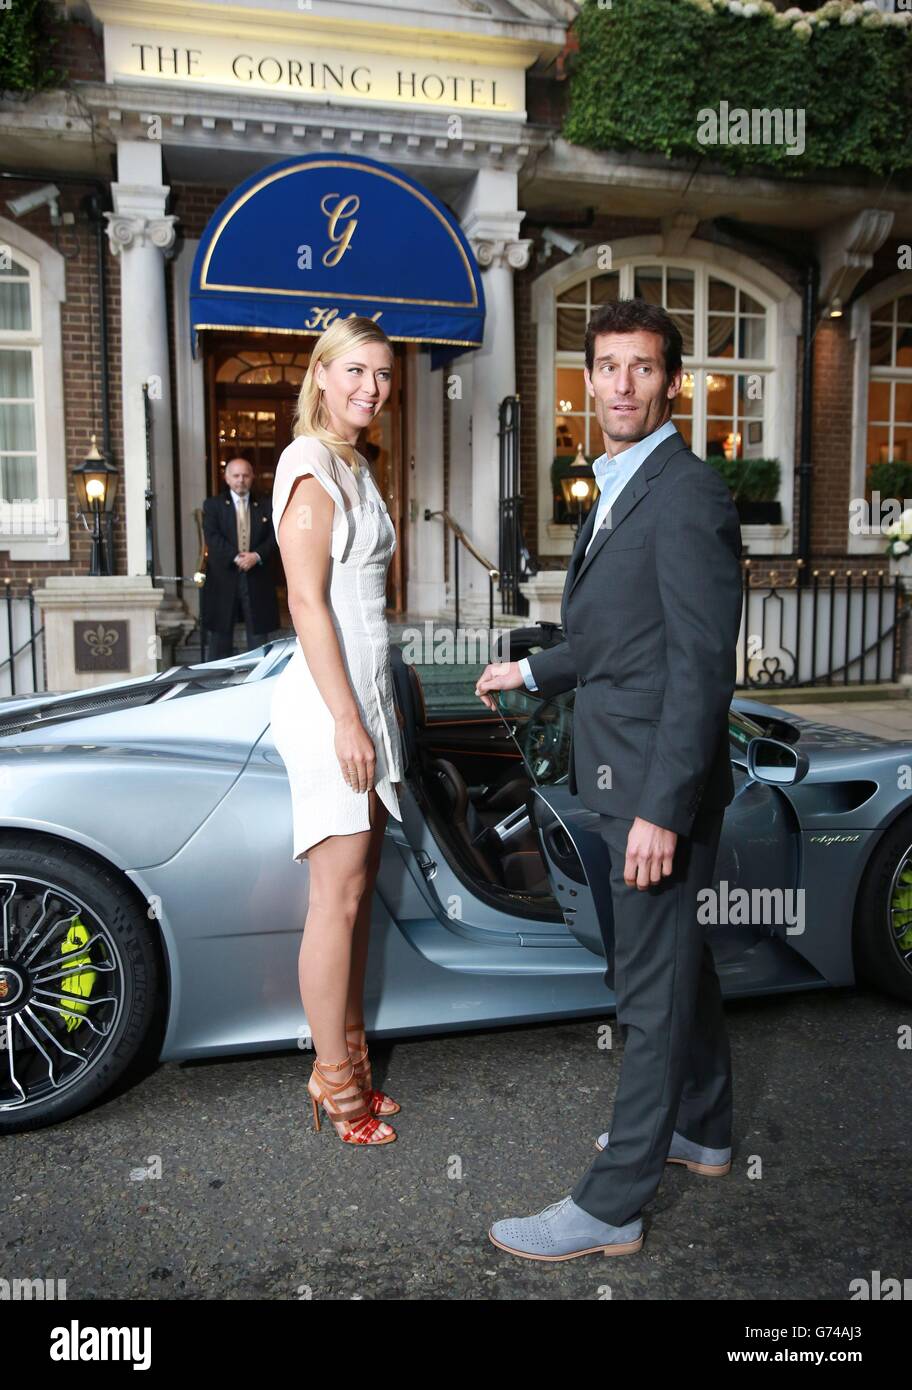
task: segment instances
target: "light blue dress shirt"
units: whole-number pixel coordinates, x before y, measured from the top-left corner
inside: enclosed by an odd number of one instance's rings
[[[591,535],[586,547],[587,554],[601,525],[607,518],[610,524],[610,508],[626,485],[657,446],[676,431],[676,426],[670,418],[649,435],[611,458],[605,452],[593,462],[593,471],[599,490],[599,499]],[[524,658],[518,664],[527,688],[533,692],[539,690],[531,675],[528,659]]]

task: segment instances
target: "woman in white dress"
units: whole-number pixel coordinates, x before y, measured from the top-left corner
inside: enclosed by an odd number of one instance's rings
[[[309,866],[309,899],[299,960],[299,985],[317,1057],[308,1084],[317,1130],[322,1106],[343,1142],[362,1144],[392,1143],[397,1133],[380,1117],[398,1112],[399,1104],[372,1087],[363,1023],[363,996],[373,891],[388,812],[401,821],[396,784],[402,774],[402,750],[392,694],[385,601],[387,568],[397,540],[382,497],[356,444],[363,429],[381,409],[390,395],[394,359],[391,342],[373,320],[354,317],[335,321],[316,342],[300,392],[291,441],[277,463],[273,493],[273,522],[288,584],[288,606],[297,637],[293,656],[277,679],[270,712],[274,743],[288,770],[293,821],[293,857]]]

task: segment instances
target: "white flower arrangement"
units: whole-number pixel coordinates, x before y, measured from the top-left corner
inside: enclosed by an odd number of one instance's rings
[[[884,533],[889,539],[885,548],[888,556],[898,559],[910,552],[912,538],[912,508],[907,508],[901,514],[899,520],[887,528]]]
[[[818,11],[804,11],[797,4],[782,12],[777,11],[771,0],[688,0],[705,14],[728,13],[742,19],[768,18],[776,29],[789,29],[800,42],[808,42],[816,31],[823,31],[837,24],[846,27],[856,25],[867,30],[882,30],[896,28],[908,31],[912,23],[912,11],[885,12],[879,9],[876,0],[828,0]]]

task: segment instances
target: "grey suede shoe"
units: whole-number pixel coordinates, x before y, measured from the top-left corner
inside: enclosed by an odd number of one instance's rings
[[[724,1176],[731,1170],[731,1147],[723,1148],[711,1148],[699,1145],[681,1136],[675,1130],[673,1134],[666,1162],[683,1164],[689,1171],[707,1176]],[[595,1146],[602,1151],[608,1143],[610,1130],[599,1136]]]
[[[619,1255],[637,1252],[643,1244],[642,1219],[638,1216],[620,1228],[600,1221],[574,1203],[570,1195],[527,1218],[510,1218],[494,1222],[489,1232],[489,1238],[499,1248],[520,1257],[549,1261],[564,1260],[587,1254]]]

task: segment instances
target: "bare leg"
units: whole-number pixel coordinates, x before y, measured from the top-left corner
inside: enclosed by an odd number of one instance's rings
[[[368,856],[365,888],[357,910],[352,943],[352,952],[345,1024],[355,1024],[363,1021],[363,1008],[364,986],[369,945],[371,913],[375,883],[381,854],[383,838],[389,813],[381,799],[372,792],[375,800],[371,816],[371,842]]]
[[[347,835],[332,835],[312,847],[307,855],[310,874],[309,903],[299,957],[299,988],[319,1062],[336,1063],[348,1057],[345,1026],[353,952],[353,940],[358,910],[367,886],[376,808],[379,800],[374,789],[369,792],[371,829]],[[385,1122],[380,1128],[381,1135],[391,1131]],[[358,1092],[353,1080],[352,1095]]]

